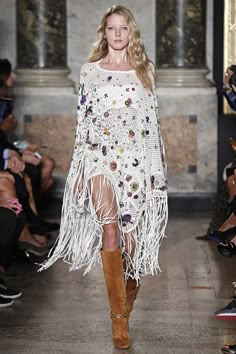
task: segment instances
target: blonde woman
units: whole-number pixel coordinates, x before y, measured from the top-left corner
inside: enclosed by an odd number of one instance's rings
[[[52,256],[41,268],[46,268],[61,257],[71,265],[71,269],[85,268],[86,274],[101,257],[110,304],[114,345],[119,348],[127,348],[131,345],[128,330],[128,321],[139,287],[140,277],[149,274],[155,274],[160,270],[158,259],[161,241],[164,236],[167,219],[167,199],[164,154],[160,132],[158,110],[154,84],[154,68],[147,56],[140,37],[140,32],[131,12],[123,6],[114,6],[107,10],[97,31],[97,40],[87,63],[81,69],[80,90],[78,106],[78,121],[73,159],[65,188],[60,235]]]

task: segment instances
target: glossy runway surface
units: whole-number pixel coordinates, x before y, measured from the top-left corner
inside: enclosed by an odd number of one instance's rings
[[[209,221],[209,215],[194,216],[186,216],[170,217],[167,233],[169,238],[163,241],[161,252],[161,264],[163,272],[160,276],[142,278],[140,291],[134,307],[130,322],[130,332],[132,340],[132,347],[128,350],[122,350],[114,349],[111,340],[111,334],[108,301],[101,268],[98,266],[85,277],[78,271],[68,272],[68,266],[60,262],[50,269],[42,273],[36,273],[36,267],[26,263],[20,263],[18,268],[19,278],[11,280],[11,284],[23,290],[23,296],[12,307],[0,310],[0,354],[7,354],[52,354],[56,353],[67,354],[113,354],[117,353],[138,354],[212,354],[221,353],[220,349],[224,343],[231,344],[236,343],[236,321],[220,321],[214,318],[214,311],[225,306],[230,301],[231,293],[231,282],[236,279],[235,258],[227,259],[217,253],[215,244],[207,242],[195,240],[194,236],[204,234]]]

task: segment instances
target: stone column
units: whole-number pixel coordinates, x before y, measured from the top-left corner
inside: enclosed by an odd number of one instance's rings
[[[17,66],[16,73],[17,77],[16,84],[24,86],[45,87],[53,86],[54,87],[65,87],[72,86],[72,81],[68,79],[69,69],[67,68],[66,17],[66,0],[17,0]]]
[[[203,0],[157,0],[156,5],[156,9],[157,15],[156,19],[157,39],[157,64],[159,71],[159,85],[164,86],[193,86],[195,87],[210,86],[211,82],[206,77],[208,71],[206,67],[205,31],[206,27],[206,2]]]

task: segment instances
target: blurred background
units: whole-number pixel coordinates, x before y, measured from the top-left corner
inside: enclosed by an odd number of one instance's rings
[[[158,68],[158,92],[162,132],[165,145],[168,163],[170,207],[179,207],[201,209],[209,209],[219,186],[222,182],[223,166],[232,160],[232,150],[227,143],[228,137],[236,137],[235,126],[235,115],[223,101],[222,92],[223,75],[226,67],[231,64],[236,64],[236,31],[235,26],[236,0],[147,0],[123,0],[122,4],[128,7],[134,14],[140,29],[149,56]],[[104,11],[114,3],[108,0],[16,0],[0,0],[0,57],[9,59],[13,65],[15,77],[14,92],[14,113],[18,121],[18,132],[30,140],[38,143],[42,152],[52,157],[57,161],[54,176],[56,182],[53,189],[53,196],[61,199],[73,149],[76,120],[77,92],[80,68],[86,61],[95,38],[96,31]]]

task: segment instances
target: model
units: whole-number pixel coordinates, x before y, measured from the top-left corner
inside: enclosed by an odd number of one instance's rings
[[[97,40],[89,58],[89,62],[82,67],[81,72],[78,108],[78,120],[74,153],[64,193],[60,234],[56,245],[50,258],[43,265],[41,269],[47,268],[58,259],[62,258],[71,265],[71,270],[85,268],[85,274],[101,259],[110,303],[114,346],[127,349],[130,345],[128,321],[139,288],[140,276],[158,273],[160,269],[158,260],[160,244],[164,236],[167,222],[167,185],[164,149],[160,133],[158,108],[155,90],[155,70],[146,53],[140,37],[140,32],[131,12],[123,6],[113,6],[107,10],[97,31]]]

